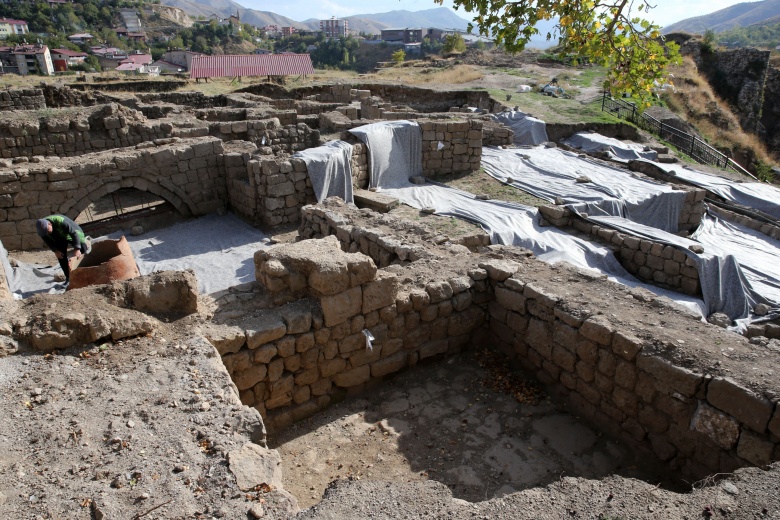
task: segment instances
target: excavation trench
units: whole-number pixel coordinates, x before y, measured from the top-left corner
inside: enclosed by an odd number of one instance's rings
[[[478,502],[534,487],[542,487],[567,476],[599,479],[614,474],[646,481],[654,485],[677,488],[680,480],[660,464],[650,464],[630,447],[588,424],[555,403],[538,385],[510,370],[506,358],[488,350],[473,349],[436,362],[423,363],[357,396],[351,396],[319,413],[270,436],[269,444],[281,453],[285,488],[296,496],[301,508],[317,504],[331,482],[338,479],[408,482],[435,480],[445,484],[457,499]]]

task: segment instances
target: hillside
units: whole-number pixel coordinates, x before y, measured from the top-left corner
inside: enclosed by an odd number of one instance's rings
[[[441,6],[440,8],[430,9],[412,12],[407,10],[400,10],[383,13],[367,14],[356,15],[346,19],[359,18],[373,20],[384,24],[388,27],[396,27],[400,28],[409,27],[433,27],[451,29],[466,30],[469,21],[462,18],[449,9]]]
[[[280,26],[290,26],[306,30],[306,25],[275,13],[248,9],[231,0],[161,0],[161,4],[178,7],[194,18],[201,16],[205,17],[216,16],[220,18],[225,18],[238,12],[242,22],[259,27],[272,24]]]
[[[737,27],[747,27],[755,24],[772,23],[777,23],[780,19],[780,0],[765,0],[756,2],[748,2],[737,4],[710,14],[686,19],[663,28],[664,33],[684,31],[701,34],[710,29],[717,33]]]

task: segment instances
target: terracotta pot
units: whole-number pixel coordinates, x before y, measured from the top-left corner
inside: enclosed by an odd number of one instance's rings
[[[91,252],[78,258],[70,258],[71,267],[70,282],[68,286],[68,290],[94,285],[107,284],[113,281],[127,280],[140,276],[140,272],[135,262],[133,255],[126,238],[122,236],[119,240],[105,240],[93,243]]]

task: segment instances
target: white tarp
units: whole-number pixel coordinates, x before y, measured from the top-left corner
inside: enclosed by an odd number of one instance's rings
[[[683,167],[679,165],[673,167],[667,164],[653,163],[665,171],[687,182],[716,194],[725,200],[758,210],[780,220],[780,189],[769,184],[756,182],[740,182],[699,171]]]
[[[768,303],[767,299],[761,294],[762,288],[752,284],[737,256],[733,254],[731,248],[714,247],[709,241],[704,245],[705,251],[698,255],[687,248],[692,245],[700,244],[697,241],[671,234],[618,217],[589,217],[588,220],[616,229],[634,236],[679,247],[695,262],[700,279],[706,315],[718,312],[726,314],[733,320],[738,321],[737,329],[741,331],[753,318],[751,314],[753,307],[758,303]],[[712,235],[716,243],[721,237],[717,231]]]
[[[513,110],[508,110],[490,116],[498,122],[512,129],[514,133],[513,142],[518,145],[538,145],[543,143],[549,141],[546,129],[546,123],[543,121],[528,115],[522,112]]]
[[[623,141],[605,136],[594,132],[579,132],[562,141],[565,144],[573,148],[579,149],[589,153],[596,152],[606,152],[611,159],[622,162],[627,162],[631,160],[644,159],[655,161],[658,155],[654,150],[646,150],[645,146],[628,141]]]
[[[371,168],[369,187],[373,188],[394,182],[398,179],[422,175],[422,140],[419,125],[415,122],[401,120],[370,124],[353,129],[349,132],[368,145]]]
[[[304,150],[296,153],[292,157],[301,159],[306,163],[309,176],[318,202],[322,202],[326,197],[337,196],[349,203],[354,203],[352,181],[352,173],[351,162],[353,146],[343,141],[332,141],[321,146]]]
[[[249,225],[233,214],[229,213],[223,216],[211,215],[175,224],[168,228],[150,231],[140,236],[134,236],[121,232],[110,234],[109,238],[117,238],[125,234],[140,271],[144,275],[158,271],[191,269],[195,272],[201,293],[211,294],[227,289],[232,286],[254,281],[254,251],[268,247],[268,239],[263,233]],[[51,253],[52,266],[25,264],[13,269],[13,276],[8,279],[15,298],[25,298],[39,292],[63,292],[65,286],[54,282],[54,276],[61,272],[53,253]]]
[[[408,180],[415,172],[398,168],[389,170],[372,162],[372,178],[382,179],[377,190],[396,198],[408,205],[418,209],[430,207],[435,208],[437,214],[457,217],[476,223],[489,233],[493,243],[520,246],[531,250],[540,259],[549,263],[564,261],[576,266],[605,273],[613,280],[632,287],[637,286],[643,287],[659,295],[666,296],[701,316],[704,310],[701,300],[639,282],[621,266],[609,248],[598,246],[552,227],[542,227],[538,225],[538,211],[534,208],[506,202],[477,200],[474,195],[435,183],[420,185],[413,184]],[[408,149],[390,146],[389,142],[395,142],[387,129],[363,131],[362,137],[369,147],[375,146],[390,151],[389,163],[397,156],[398,162],[403,162],[409,153]]]
[[[726,221],[709,211],[692,237],[704,246],[706,252],[717,254],[729,254],[734,256],[753,294],[755,303],[767,303],[772,309],[772,313],[776,318],[780,311],[780,272],[777,267],[780,256],[780,242],[759,232],[733,222]]]
[[[668,185],[636,176],[627,171],[598,163],[588,158],[581,158],[577,154],[555,148],[538,147],[523,149],[501,149],[493,147],[483,147],[482,164],[486,172],[496,179],[551,202],[560,197],[566,204],[585,204],[588,208],[579,207],[580,211],[592,214],[619,216],[673,233],[678,231],[679,216],[686,198],[686,192],[673,189]],[[576,182],[586,176],[591,182]]]

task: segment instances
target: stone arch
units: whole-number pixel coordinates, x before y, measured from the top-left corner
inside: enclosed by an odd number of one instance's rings
[[[143,191],[152,193],[162,198],[173,205],[183,216],[188,217],[195,213],[193,204],[183,192],[174,186],[176,192],[158,183],[152,182],[141,177],[127,177],[117,182],[103,183],[91,190],[83,197],[77,201],[67,201],[60,206],[59,212],[74,219],[90,205],[102,197],[122,188],[133,188]]]

